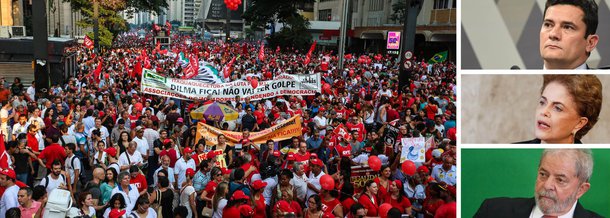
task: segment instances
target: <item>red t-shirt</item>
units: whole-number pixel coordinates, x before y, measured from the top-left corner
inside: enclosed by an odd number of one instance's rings
[[[388,203],[392,205],[392,207],[396,208],[400,210],[401,214],[404,214],[405,212],[405,208],[407,208],[411,207],[411,203],[410,202],[405,196],[401,196],[402,198],[401,202],[398,202],[398,200],[392,199],[391,195],[389,194],[385,197],[384,202],[384,203]]]
[[[295,161],[297,162],[301,162],[305,164],[307,164],[310,158],[311,154],[308,152],[307,152],[303,155],[301,155],[298,151],[295,155],[294,153]]]
[[[254,117],[255,116],[257,124],[260,125],[264,121],[265,115],[264,113],[258,110],[255,110],[253,113]]]
[[[148,187],[148,185],[145,176],[141,174],[139,174],[135,177],[137,178],[130,178],[130,184],[134,184],[138,188],[138,192],[141,192],[147,189]]]
[[[434,217],[435,218],[455,218],[456,216],[456,202],[452,202],[443,205],[438,208]]]
[[[348,212],[349,211],[350,211],[352,204],[353,206],[356,202],[357,203],[352,197],[348,197],[350,198],[347,198],[341,202],[342,206],[343,206],[343,210],[344,214]]]
[[[400,118],[399,113],[394,109],[388,109],[387,111],[386,120],[389,122]]]
[[[335,146],[335,148],[337,152],[337,154],[339,154],[341,156],[349,154],[351,157],[351,152],[352,148],[351,145],[347,144],[347,146],[343,146],[339,145]]]
[[[67,156],[63,147],[58,144],[54,143],[45,148],[39,155],[38,158],[43,159],[45,159],[45,165],[47,169],[51,169],[52,168],[52,164],[55,160],[59,160],[62,164],[63,166],[65,160]]]
[[[364,137],[366,134],[367,133],[363,123],[354,124],[350,122],[349,121],[346,125],[346,127],[350,133],[351,132],[354,131],[354,130],[358,132],[359,136],[358,141],[363,141]]]
[[[208,183],[205,188],[204,191],[208,192],[207,193],[206,197],[211,198],[214,196],[215,192],[215,190],[218,184],[217,185],[216,181],[213,180],[209,182]]]
[[[341,204],[339,200],[335,198],[333,200],[327,201],[326,202],[324,198],[321,199],[322,205],[322,211],[325,213],[331,213],[331,215],[337,206],[341,206]]]
[[[38,152],[39,152],[39,144],[38,140],[37,140],[35,135],[28,133],[27,136],[27,146],[31,148],[33,151]],[[32,158],[31,157],[32,161],[36,161],[34,160],[36,159]]]
[[[335,110],[337,115],[337,119],[338,118],[346,119],[348,115],[348,111],[344,108],[340,109]]]
[[[254,202],[255,203],[254,208],[254,215],[251,217],[256,218],[266,218],[266,209],[265,200],[262,194],[260,194],[259,199]]]
[[[373,196],[372,199],[374,199],[374,204],[370,197],[366,194],[362,194],[359,199],[358,202],[363,205],[366,210],[367,208],[367,212],[366,216],[374,216],[372,217],[378,216],[378,207],[379,202],[376,196]]]
[[[389,182],[387,183],[387,187],[382,186],[380,181],[379,177],[375,177],[377,178],[374,178],[374,182],[377,184],[378,188],[378,198],[381,199],[386,199],[386,197],[390,195],[389,192]]]
[[[440,200],[434,203],[429,203],[428,201],[424,201],[423,205],[423,209],[432,214],[436,214],[437,209],[442,205],[444,204],[444,201],[442,200]],[[431,218],[434,216],[430,216],[426,214],[425,217],[427,218]]]
[[[234,218],[241,217],[240,214],[239,208],[236,206],[232,206],[234,207],[225,207],[223,210],[223,218]]]

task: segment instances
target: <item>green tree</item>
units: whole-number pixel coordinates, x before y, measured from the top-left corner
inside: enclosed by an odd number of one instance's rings
[[[404,16],[406,15],[407,9],[406,1],[398,1],[392,5],[393,13],[390,17],[390,19],[401,24],[405,23],[404,22]]]
[[[269,39],[271,46],[293,47],[297,48],[308,47],[311,41],[311,36],[307,31],[309,27],[309,21],[298,12],[299,6],[306,4],[311,4],[315,2],[315,0],[292,0],[288,1],[266,0],[251,0],[252,4],[243,15],[243,17],[252,30],[257,31],[264,30],[267,25],[271,23],[273,24],[277,22],[283,24],[283,29],[276,33],[272,33]]]
[[[100,46],[108,47],[111,46],[113,39],[121,32],[129,30],[129,27],[125,19],[118,14],[121,12],[126,12],[130,17],[132,13],[141,12],[150,12],[160,14],[164,11],[161,10],[168,7],[167,1],[162,0],[99,0],[99,19],[98,17],[99,26]],[[76,24],[79,26],[85,28],[93,27],[93,0],[63,0],[63,2],[70,2],[73,11],[81,13],[83,15],[84,19]],[[93,32],[86,34],[91,38],[93,38]],[[53,0],[49,1],[51,5]]]

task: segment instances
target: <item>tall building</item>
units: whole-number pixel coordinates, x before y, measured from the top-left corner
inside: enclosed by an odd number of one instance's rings
[[[349,17],[351,18],[348,23],[348,51],[384,52],[386,49],[386,43],[388,32],[393,31],[403,31],[403,26],[400,20],[392,19],[394,14],[393,5],[405,0],[349,0]],[[425,47],[430,49],[420,49],[427,50],[420,54],[416,51],[415,55],[432,56],[434,51],[441,49],[445,49],[455,53],[456,29],[456,15],[457,11],[456,6],[456,0],[426,0],[417,18],[417,27],[415,41],[416,49]],[[334,29],[336,22],[340,23],[343,12],[342,6],[344,0],[320,0],[314,4],[314,17],[315,21],[321,21],[318,27],[330,27],[322,30],[313,30],[312,34],[314,39],[318,40],[318,44],[338,45],[338,40],[339,32],[338,28]],[[432,54],[425,53],[430,51]]]
[[[183,24],[184,26],[184,6],[185,0],[177,0],[173,1],[168,1],[167,18],[167,20],[172,21],[180,21],[182,26]]]

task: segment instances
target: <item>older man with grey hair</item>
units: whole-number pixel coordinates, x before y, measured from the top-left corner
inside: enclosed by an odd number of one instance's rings
[[[142,167],[144,161],[140,152],[137,151],[137,144],[135,141],[131,141],[128,146],[127,151],[122,153],[119,157],[119,165],[122,172],[127,172],[129,169],[131,165],[137,165],[138,167]]]
[[[591,211],[586,210],[577,200],[588,191],[590,187],[589,181],[591,177],[593,169],[593,159],[591,150],[587,149],[548,149],[543,151],[539,164],[537,177],[535,188],[534,198],[500,198],[488,199],[484,201],[474,217],[478,218],[487,217],[521,217],[548,218],[555,217],[596,218],[601,216]]]
[[[293,166],[293,171],[294,177],[290,180],[290,184],[294,186],[296,190],[296,197],[302,202],[304,202],[306,197],[308,187],[307,186],[308,177],[306,175],[304,171],[304,167],[303,163],[299,162],[295,162]]]

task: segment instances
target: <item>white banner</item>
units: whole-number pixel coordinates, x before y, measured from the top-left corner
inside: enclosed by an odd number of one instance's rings
[[[287,74],[283,74],[276,76],[272,81],[260,81],[257,87],[253,88],[250,82],[241,80],[235,81],[228,83],[212,84],[194,80],[187,80],[175,78],[169,78],[158,74],[148,69],[144,69],[142,75],[142,92],[144,93],[182,99],[199,100],[205,100],[210,94],[214,100],[223,101],[234,100],[236,96],[240,96],[241,98],[250,97],[251,100],[259,100],[284,95],[313,95],[321,90],[321,81],[320,74],[299,75]]]
[[[401,163],[407,160],[410,160],[415,163],[418,162],[425,162],[425,138],[423,137],[419,137],[415,138],[403,138],[401,139],[402,145],[402,149],[400,163]]]

